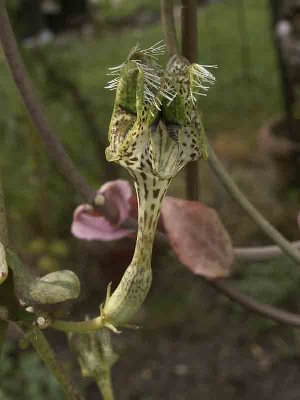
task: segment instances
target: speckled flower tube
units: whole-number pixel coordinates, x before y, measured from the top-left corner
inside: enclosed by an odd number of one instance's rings
[[[115,328],[128,324],[144,302],[150,288],[152,279],[151,262],[153,243],[157,224],[164,196],[172,179],[187,162],[201,158],[207,159],[206,140],[196,100],[198,94],[204,94],[208,89],[207,83],[214,83],[214,77],[205,68],[195,64],[191,64],[183,57],[174,56],[169,62],[165,72],[157,63],[158,56],[163,53],[163,45],[159,43],[143,51],[137,46],[129,55],[126,61],[119,66],[111,69],[111,74],[116,76],[109,83],[107,87],[116,91],[115,103],[109,130],[109,146],[106,150],[107,160],[115,162],[125,167],[133,179],[138,199],[139,210],[138,215],[138,230],[135,250],[132,261],[114,292],[108,296],[101,314],[108,327]]]

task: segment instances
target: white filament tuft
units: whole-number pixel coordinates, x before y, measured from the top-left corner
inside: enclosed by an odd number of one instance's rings
[[[194,106],[196,104],[197,100],[196,96],[206,96],[209,89],[209,85],[213,85],[216,81],[215,76],[209,71],[205,68],[219,68],[215,65],[206,65],[192,64],[190,69],[191,79],[191,86],[189,100],[191,100]],[[196,89],[201,89],[199,90]]]

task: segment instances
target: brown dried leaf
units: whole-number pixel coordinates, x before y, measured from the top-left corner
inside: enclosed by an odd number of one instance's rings
[[[234,257],[232,244],[229,235],[225,229],[218,216],[216,211],[198,202],[182,200],[167,196],[163,204],[162,213],[165,226],[170,242],[174,252],[182,263],[195,274],[203,276],[208,279],[214,279],[229,276],[231,272]]]

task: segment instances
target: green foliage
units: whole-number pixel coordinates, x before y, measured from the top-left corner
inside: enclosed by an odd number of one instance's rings
[[[63,396],[53,376],[49,372],[43,364],[38,355],[32,352],[23,352],[17,358],[15,352],[20,351],[11,344],[6,343],[1,360],[0,367],[0,379],[1,383],[0,388],[0,400],[14,400],[18,399],[27,400],[39,400],[43,399],[52,400],[63,400]]]
[[[126,0],[120,1],[114,5],[112,1],[108,0],[100,0],[99,3],[101,15],[108,22],[116,22],[121,19],[127,19],[142,11],[149,13],[149,12],[153,12],[159,14],[160,10],[160,0],[131,0],[130,2]]]
[[[270,18],[270,2],[265,0],[244,0],[245,21],[239,20],[238,7],[239,0],[232,1],[221,1],[204,8],[200,14],[199,25],[199,61],[205,64],[218,65],[218,70],[214,71],[217,79],[217,85],[203,101],[200,106],[203,111],[206,126],[215,129],[238,129],[241,135],[259,127],[265,118],[282,110],[280,95],[279,79]],[[244,36],[248,36],[249,44]]]

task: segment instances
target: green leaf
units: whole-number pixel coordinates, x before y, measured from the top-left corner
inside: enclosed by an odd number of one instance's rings
[[[27,267],[23,263],[18,256],[11,251],[7,252],[8,263],[13,272],[14,282],[17,297],[24,305],[31,306],[35,305],[56,304],[77,298],[80,293],[80,283],[78,278],[74,272],[67,270],[53,272],[48,274],[41,278],[35,278]]]
[[[78,297],[80,293],[80,283],[78,278],[73,271],[66,270],[50,273],[39,279],[35,279],[31,286],[29,291],[32,299],[33,303],[46,304],[54,304],[74,299]]]

